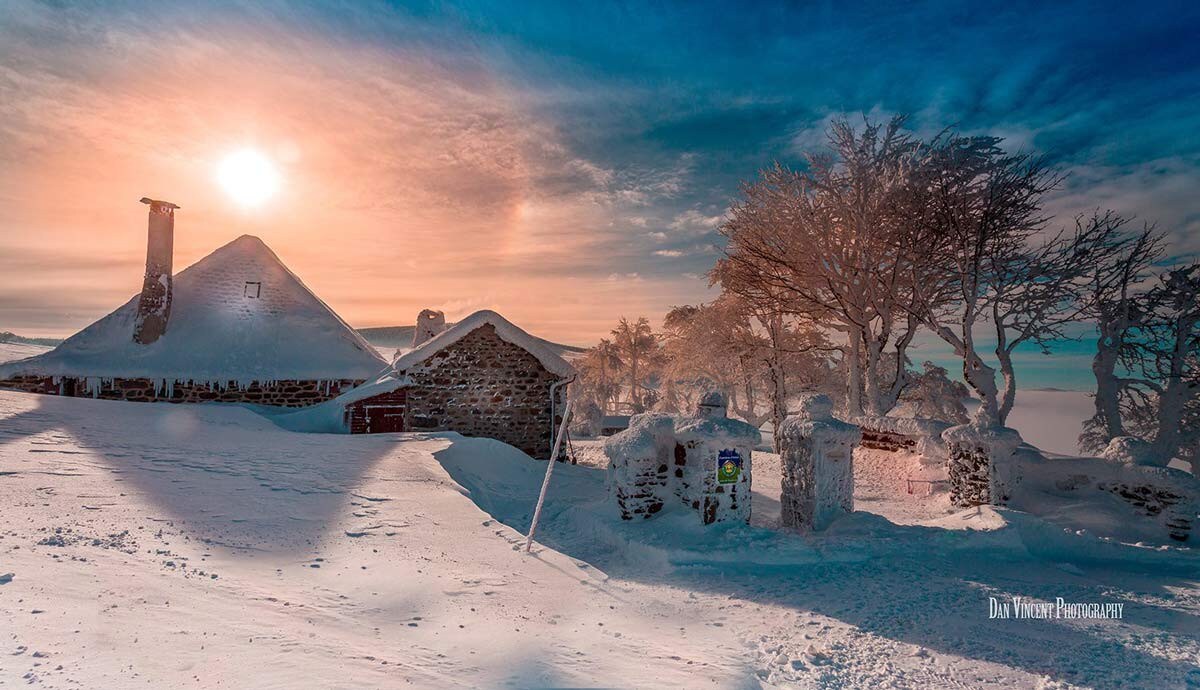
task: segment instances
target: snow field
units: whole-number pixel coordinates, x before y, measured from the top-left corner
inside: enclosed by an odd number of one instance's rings
[[[354,436],[290,433],[245,408],[209,405],[171,406],[0,393],[0,686],[83,687],[602,687],[999,688],[1028,687],[1173,688],[1200,685],[1200,567],[1188,550],[1124,546],[1013,510],[954,512],[893,491],[908,459],[868,458],[858,462],[858,509],[822,534],[805,538],[777,531],[778,457],[754,453],[755,524],[701,528],[690,512],[668,509],[650,522],[624,523],[606,497],[603,470],[584,464],[557,468],[533,557],[519,551],[545,467],[502,443],[447,434]],[[1124,620],[989,620],[989,596],[1126,604]],[[588,458],[590,442],[575,445]]]

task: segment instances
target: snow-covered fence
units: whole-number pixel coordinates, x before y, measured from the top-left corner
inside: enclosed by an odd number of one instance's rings
[[[999,426],[987,426],[972,423],[949,428],[941,435],[949,453],[949,479],[952,504],[958,507],[971,507],[979,505],[1005,505],[1009,499],[1012,487],[1017,478],[1014,474],[1016,467],[1015,451],[1023,442],[1018,432],[1010,428]]]
[[[604,450],[609,460],[610,487],[616,497],[623,519],[632,519],[637,516],[648,518],[660,511],[672,493],[670,485],[670,469],[675,454],[674,419],[667,415],[649,413],[632,417],[629,429],[605,440]]]
[[[839,515],[853,510],[853,447],[862,437],[859,427],[835,419],[832,415],[832,402],[826,395],[806,394],[801,397],[797,412],[788,416],[781,427],[782,493],[782,522],[784,526],[797,529],[822,529]]]
[[[750,424],[727,418],[724,398],[717,394],[704,397],[694,416],[686,418],[657,414],[645,414],[632,417],[629,428],[609,438],[603,447],[609,459],[610,485],[624,518],[648,517],[660,511],[672,496],[699,513],[704,524],[733,520],[748,521],[750,516],[751,452],[761,440],[760,432]]]
[[[941,421],[926,419],[862,415],[845,420],[859,426],[862,432],[860,447],[891,452],[910,452],[929,457],[947,458],[947,452],[940,435],[953,425]]]

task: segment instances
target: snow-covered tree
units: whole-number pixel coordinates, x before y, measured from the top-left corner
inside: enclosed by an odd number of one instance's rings
[[[919,320],[902,304],[907,302],[905,264],[895,211],[897,195],[905,193],[919,144],[902,130],[903,118],[895,118],[885,125],[867,122],[858,131],[845,120],[834,121],[827,134],[833,154],[810,154],[807,172],[794,171],[780,165],[761,171],[758,181],[744,186],[720,231],[728,240],[725,256],[713,273],[724,289],[774,313],[794,315],[842,333],[848,373],[845,398],[852,413],[884,414],[893,407],[907,382],[903,365],[887,370],[881,365],[890,347],[897,355],[892,362],[905,362],[904,353],[914,335]]]
[[[612,330],[613,342],[617,354],[624,364],[625,379],[628,387],[630,409],[636,413],[644,412],[654,401],[648,400],[647,395],[651,390],[647,385],[661,361],[661,349],[659,341],[646,317],[639,317],[634,323],[622,316],[617,327]],[[655,400],[659,397],[655,393],[650,396]]]
[[[589,349],[575,364],[579,377],[576,383],[571,386],[571,393],[578,405],[592,404],[599,409],[601,415],[608,415],[618,402],[625,364],[618,354],[615,344],[607,339],[601,339],[597,345]]]
[[[922,373],[910,374],[911,383],[902,396],[902,401],[911,404],[912,417],[936,420],[954,424],[962,424],[968,421],[967,411],[963,401],[969,394],[967,387],[961,382],[951,380],[946,369],[925,360]]]
[[[1093,266],[1089,289],[1089,308],[1086,315],[1095,322],[1098,335],[1092,369],[1096,382],[1095,415],[1084,423],[1084,431],[1080,438],[1080,447],[1098,453],[1113,439],[1127,435],[1120,406],[1125,385],[1120,370],[1122,352],[1128,354],[1126,340],[1141,324],[1145,309],[1141,287],[1147,279],[1154,264],[1161,259],[1164,249],[1162,235],[1148,224],[1139,232],[1126,237],[1120,250],[1110,262]]]
[[[1123,381],[1128,407],[1127,417],[1137,422],[1131,428],[1149,444],[1146,461],[1164,465],[1178,455],[1194,457],[1195,448],[1200,439],[1200,429],[1194,424],[1200,404],[1200,262],[1164,272],[1144,297],[1144,311],[1135,335],[1125,339],[1124,362],[1130,373]]]
[[[769,419],[779,425],[786,415],[789,393],[829,386],[831,370],[827,355],[833,348],[819,330],[790,323],[781,315],[763,313],[737,295],[725,293],[708,305],[674,307],[665,318],[663,339],[665,359],[663,382],[668,411],[690,410],[702,392],[716,388],[726,395],[732,414],[759,427]]]
[[[947,343],[963,361],[964,379],[981,402],[976,418],[985,427],[1003,423],[995,369],[985,361],[976,341],[976,329],[1000,312],[1006,328],[1017,324],[1026,339],[1049,330],[1042,316],[1029,323],[1027,317],[1007,314],[1005,304],[1017,300],[1008,290],[1022,290],[1037,262],[1029,252],[1030,241],[1041,232],[1047,220],[1042,213],[1042,196],[1057,185],[1061,177],[1049,169],[1041,158],[1026,154],[1009,155],[1000,148],[1000,139],[984,136],[962,136],[951,133],[940,136],[923,148],[925,152],[903,200],[905,235],[901,241],[906,250],[911,294],[910,313]]]
[[[1013,245],[988,257],[986,269],[991,284],[986,299],[990,306],[990,318],[997,342],[995,351],[1002,380],[998,416],[1001,425],[1005,423],[1015,403],[1017,381],[1012,353],[1023,344],[1035,344],[1046,354],[1050,354],[1055,343],[1071,337],[1065,327],[1078,322],[1092,312],[1096,297],[1091,282],[1099,275],[1103,280],[1112,281],[1112,266],[1118,263],[1131,239],[1123,229],[1127,220],[1108,211],[1088,218],[1076,217],[1074,230],[1060,232],[1034,246]]]

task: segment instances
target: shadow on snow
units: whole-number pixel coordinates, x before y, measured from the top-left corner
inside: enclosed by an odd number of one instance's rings
[[[1171,599],[1173,587],[1194,587],[1199,572],[1197,557],[1177,551],[1170,554],[1075,536],[1024,513],[1004,511],[1007,527],[989,532],[897,525],[870,513],[853,513],[819,536],[808,537],[742,525],[699,526],[696,514],[682,508],[668,508],[650,521],[622,521],[606,495],[604,472],[593,467],[558,465],[539,528],[539,542],[623,579],[672,585],[756,603],[818,613],[846,622],[865,632],[941,652],[1010,666],[1076,684],[1104,687],[1176,687],[1185,682],[1200,682],[1195,665],[1163,659],[1122,643],[1128,627],[1200,637],[1200,618],[1171,606],[1147,603],[1146,599]],[[487,456],[451,445],[434,456],[482,509],[522,534],[528,529],[545,466],[498,442]],[[1123,626],[1056,620],[989,620],[990,596],[1003,601],[1015,596],[1042,601],[1125,603]]]

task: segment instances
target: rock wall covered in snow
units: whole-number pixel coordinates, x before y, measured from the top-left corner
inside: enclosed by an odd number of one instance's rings
[[[860,427],[862,434],[860,447],[891,452],[912,452],[927,456],[947,458],[947,451],[940,436],[951,424],[929,419],[863,415],[844,420]]]
[[[178,381],[143,378],[97,378],[19,376],[0,380],[0,387],[35,393],[138,402],[198,403],[205,402],[244,403],[283,407],[304,407],[330,400],[362,383],[362,381],[347,379],[326,381],[309,380],[251,381],[247,382],[229,381],[212,382]]]

